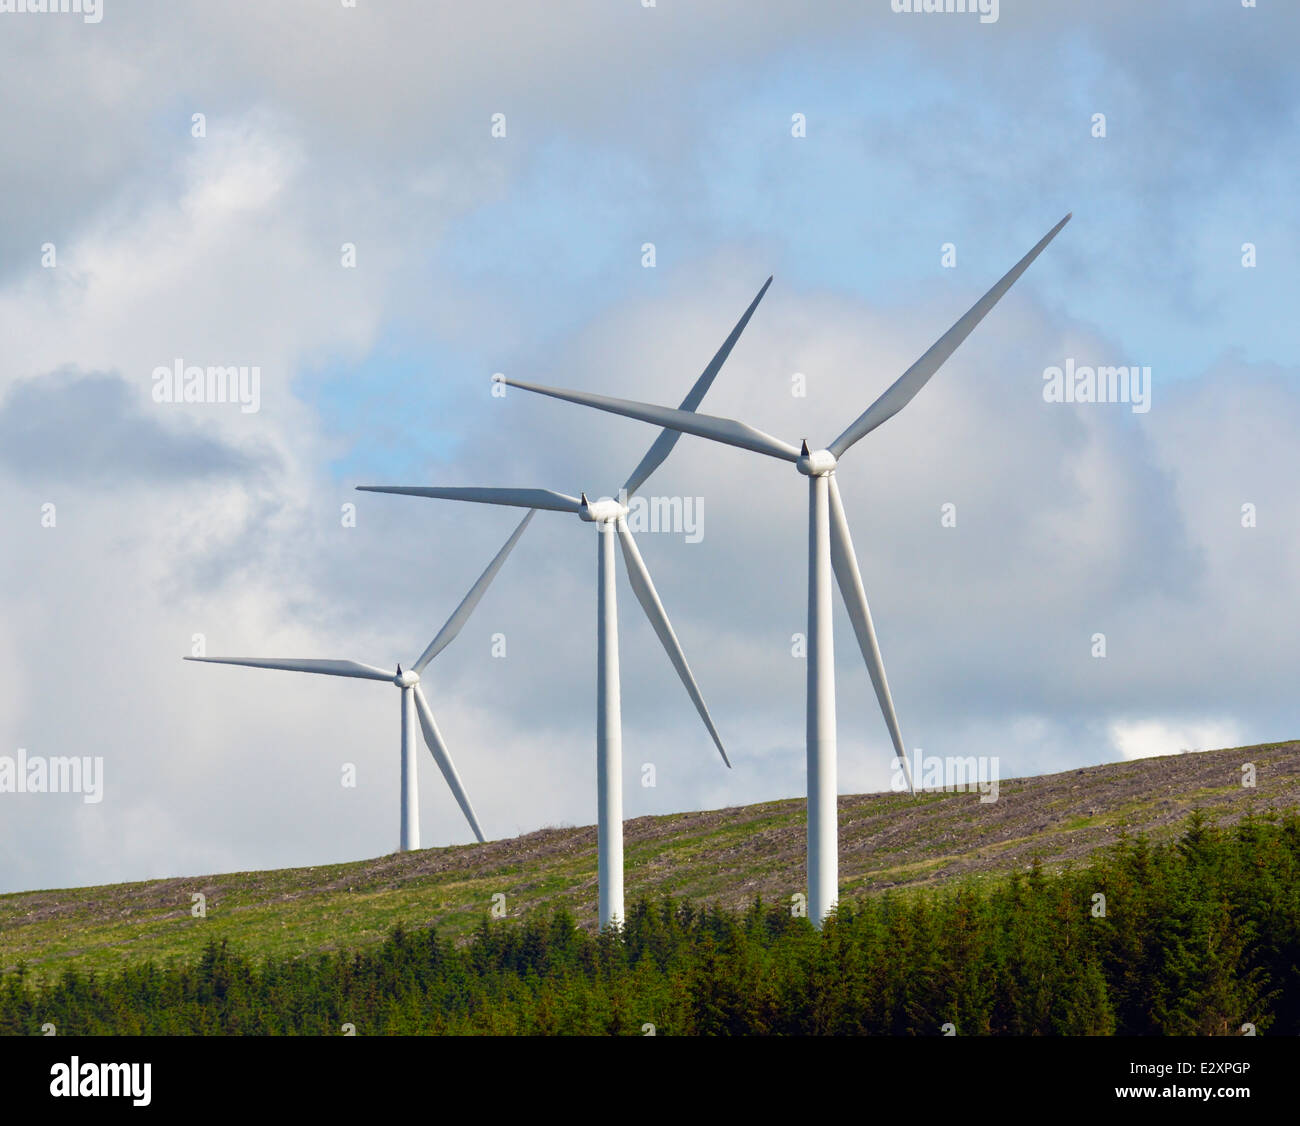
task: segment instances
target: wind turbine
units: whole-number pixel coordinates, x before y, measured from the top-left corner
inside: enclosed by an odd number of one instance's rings
[[[427,746],[480,844],[485,837],[419,682],[424,668],[456,638],[535,513],[530,510],[436,636],[407,671],[398,664],[395,673],[356,661],[343,660],[188,657],[184,660],[340,676],[390,682],[401,690],[401,791],[399,851],[420,849],[416,742],[413,734],[416,715]]]
[[[615,579],[614,538],[618,537],[631,587],[726,764],[731,766],[717,731],[625,518],[629,510],[624,501],[605,498],[590,502],[585,491],[576,497],[543,489],[449,487],[361,486],[359,490],[553,510],[577,515],[583,522],[596,523],[598,534],[597,607],[597,685],[598,919],[601,929],[622,922],[624,915],[623,870],[621,715]],[[679,413],[690,414],[700,403],[770,285],[770,276],[683,401]],[[681,434],[671,427],[660,434],[626,482],[621,496],[629,499],[668,456]]]
[[[792,462],[809,480],[809,582],[807,691],[808,910],[818,927],[838,900],[836,724],[830,581],[833,569],[895,749],[913,793],[914,786],[835,475],[838,460],[855,443],[904,408],[1070,219],[1069,213],[826,449],[811,451],[806,439],[799,448],[738,421],[597,395],[506,380],[509,385],[597,408]]]

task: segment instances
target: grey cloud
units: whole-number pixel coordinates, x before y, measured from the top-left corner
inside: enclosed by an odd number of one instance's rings
[[[191,420],[181,417],[165,424],[159,407],[117,375],[64,370],[14,384],[0,405],[0,463],[19,481],[67,483],[105,489],[142,481],[162,486],[181,480],[246,476],[259,470],[265,456],[235,448],[203,433]]]

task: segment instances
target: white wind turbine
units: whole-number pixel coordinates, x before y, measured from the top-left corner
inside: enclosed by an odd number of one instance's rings
[[[629,510],[623,502],[607,498],[589,502],[585,491],[578,498],[544,489],[505,488],[362,486],[360,490],[562,511],[598,526],[597,625],[597,689],[598,919],[601,929],[624,920],[621,716],[615,580],[614,535],[619,539],[630,585],[727,766],[731,764],[625,518]],[[703,398],[772,281],[770,276],[681,404],[680,414],[692,412]],[[671,427],[660,434],[626,482],[623,493],[629,499],[668,456],[681,434]]]
[[[810,481],[807,699],[808,910],[818,927],[838,900],[836,724],[830,578],[833,569],[899,760],[914,792],[910,769],[835,476],[837,461],[852,445],[904,408],[1061,229],[1071,217],[1069,213],[826,449],[811,452],[806,440],[798,448],[738,421],[636,402],[506,380],[512,386],[615,413],[792,462]]]
[[[426,665],[456,638],[535,513],[529,511],[445,624],[408,671],[398,665],[395,673],[356,661],[342,660],[185,657],[186,660],[375,680],[390,682],[401,690],[401,801],[399,851],[420,849],[416,740],[413,731],[417,714],[425,742],[479,842],[485,839],[477,818],[419,682]]]

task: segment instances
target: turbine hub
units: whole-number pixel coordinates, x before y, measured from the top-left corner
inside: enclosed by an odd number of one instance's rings
[[[800,456],[795,464],[799,472],[810,477],[824,476],[833,472],[836,467],[837,459],[829,450],[810,451],[806,439],[802,444]]]
[[[582,521],[600,523],[612,523],[627,515],[629,510],[627,506],[619,501],[608,497],[603,497],[595,501],[589,501],[584,491],[581,495],[582,506],[579,515]]]
[[[399,670],[393,679],[393,683],[400,688],[410,688],[419,683],[420,679],[418,674],[409,670],[401,670],[399,665]]]

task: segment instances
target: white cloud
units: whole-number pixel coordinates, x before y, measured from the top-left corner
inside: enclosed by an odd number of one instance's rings
[[[1108,730],[1113,744],[1123,757],[1129,760],[1239,746],[1243,741],[1241,725],[1231,720],[1194,720],[1190,721],[1149,719],[1111,722]]]

